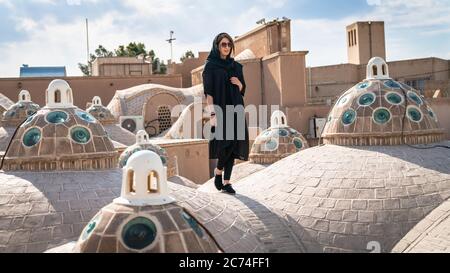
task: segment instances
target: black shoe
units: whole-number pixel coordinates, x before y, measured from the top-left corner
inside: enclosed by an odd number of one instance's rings
[[[225,186],[224,184],[222,191],[227,193],[230,194],[234,195],[236,193],[234,189],[232,188],[231,184],[226,184]]]
[[[223,189],[222,175],[215,175],[214,183],[217,190],[219,191]]]

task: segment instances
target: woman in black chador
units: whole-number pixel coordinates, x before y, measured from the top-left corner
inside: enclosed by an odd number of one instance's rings
[[[211,138],[209,148],[210,159],[218,159],[217,166],[215,170],[215,185],[218,190],[222,190],[227,193],[236,194],[230,183],[230,179],[235,159],[247,161],[249,151],[248,130],[244,112],[244,102],[243,98],[246,87],[243,75],[242,65],[234,60],[231,55],[234,50],[234,44],[232,38],[226,33],[221,33],[214,38],[212,49],[207,59],[202,76],[203,78],[204,92],[207,99],[208,109],[211,119],[212,131],[214,138]],[[222,174],[224,171],[224,176],[222,182]]]

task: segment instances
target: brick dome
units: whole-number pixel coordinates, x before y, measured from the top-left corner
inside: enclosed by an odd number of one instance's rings
[[[92,101],[92,103],[90,107],[86,109],[86,112],[93,116],[95,118],[104,125],[109,124],[116,124],[119,122],[118,121],[114,116],[109,109],[102,105],[101,97],[95,96]]]
[[[272,114],[271,121],[271,127],[260,133],[253,143],[249,156],[252,163],[263,164],[271,164],[281,159],[299,151],[308,148],[308,144],[305,138],[296,130],[288,126],[286,116],[280,111],[276,111]]]
[[[20,127],[11,142],[11,146],[6,153],[3,168],[8,171],[15,170],[83,170],[112,168],[116,166],[118,156],[111,141],[107,135],[102,125],[91,115],[73,105],[72,100],[72,91],[66,81],[54,80],[49,85],[47,92],[47,105],[26,120]]]
[[[376,57],[369,61],[366,80],[345,91],[335,104],[330,113],[322,135],[324,143],[343,145],[397,145],[406,143],[411,144],[421,144],[441,141],[443,137],[443,131],[439,126],[437,115],[418,91],[389,77],[388,67],[383,59]]]

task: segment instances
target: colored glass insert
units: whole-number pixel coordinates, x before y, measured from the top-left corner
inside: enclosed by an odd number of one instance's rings
[[[415,122],[420,122],[422,118],[422,114],[419,109],[418,109],[414,107],[410,107],[407,111],[407,114],[410,119],[411,120]]]
[[[375,98],[374,94],[370,93],[366,93],[366,94],[361,95],[359,99],[359,104],[362,106],[368,106],[374,103],[375,99]]]
[[[386,96],[386,100],[390,103],[396,105],[400,104],[403,101],[401,96],[399,94],[395,93],[388,93]]]
[[[27,125],[27,124],[31,123],[31,122],[33,119],[35,115],[33,114],[34,115],[30,115],[26,120],[23,125]]]
[[[278,135],[282,137],[285,137],[289,135],[289,134],[286,130],[282,129],[279,129],[278,131]]]
[[[414,92],[413,91],[409,91],[407,95],[407,96],[417,104],[420,105],[424,104],[423,103],[422,99]]]
[[[437,121],[437,117],[432,109],[428,107],[427,109],[428,113],[432,119],[433,118],[436,122]]]
[[[94,123],[96,121],[94,117],[91,115],[83,111],[76,110],[78,111],[74,112],[76,113],[76,115],[85,121],[92,123]]]
[[[387,80],[389,81],[385,81],[384,84],[386,86],[390,88],[394,88],[398,89],[400,88],[400,84],[399,84],[396,82],[392,80]]]
[[[7,117],[11,117],[15,116],[16,112],[14,111],[7,111],[6,114]]]
[[[46,118],[47,122],[55,124],[58,124],[63,123],[68,120],[68,116],[67,113],[60,111],[55,111],[47,114]]]
[[[31,116],[35,114],[37,112],[34,110],[27,110],[27,116]]]
[[[373,118],[376,123],[382,124],[387,123],[390,119],[391,115],[389,111],[387,109],[381,108],[374,111]]]
[[[303,148],[303,143],[301,139],[299,138],[294,138],[293,142],[296,148],[299,150]]]
[[[345,95],[344,97],[340,98],[339,103],[339,105],[343,105],[347,103],[349,99],[349,95]]]
[[[91,137],[90,133],[86,128],[82,127],[75,127],[71,129],[71,134],[70,132],[71,137],[75,142],[83,144],[88,143]]]
[[[362,83],[358,85],[357,84],[357,89],[365,89],[370,86],[369,82],[364,82]]]
[[[193,219],[190,215],[183,211],[181,214],[183,218],[189,225],[197,235],[201,238],[205,237],[204,236],[204,234],[202,230],[198,224],[195,219]]]
[[[101,215],[102,214],[99,214],[93,218],[87,225],[84,230],[81,237],[82,237],[82,240],[86,240],[89,236],[94,230],[97,226],[100,221]]]
[[[23,139],[23,144],[28,147],[31,147],[37,144],[41,139],[41,133],[39,129],[35,128],[31,128],[24,134]]]
[[[272,139],[271,139],[265,144],[266,150],[271,151],[276,150],[278,147],[278,142],[276,140]]]
[[[349,125],[353,123],[355,121],[356,117],[356,113],[353,109],[349,109],[344,112],[342,118],[342,123],[345,125]]]
[[[160,157],[163,164],[164,165],[166,165],[167,162],[165,157],[161,156]]]
[[[156,225],[149,219],[144,217],[137,217],[127,223],[124,227],[122,233],[122,238],[125,245],[131,249],[141,250],[147,247],[152,244],[156,237],[157,233]]]

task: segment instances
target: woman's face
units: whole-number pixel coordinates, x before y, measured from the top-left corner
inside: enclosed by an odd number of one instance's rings
[[[232,45],[228,38],[222,38],[220,42],[219,43],[218,48],[219,46],[219,51],[222,57],[225,57],[229,55],[230,54]]]

